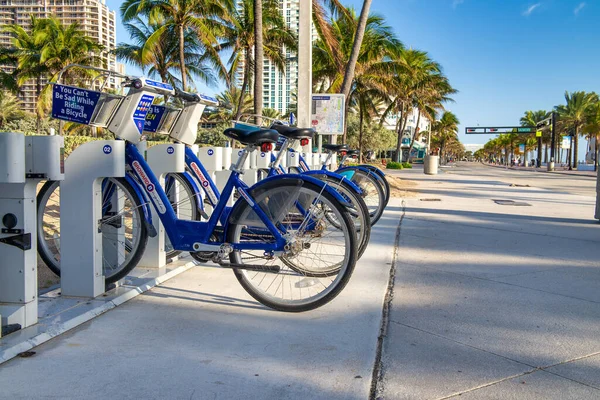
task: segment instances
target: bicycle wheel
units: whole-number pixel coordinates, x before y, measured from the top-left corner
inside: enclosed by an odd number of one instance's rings
[[[198,195],[192,184],[188,179],[184,173],[170,173],[165,176],[165,191],[178,219],[191,220],[200,220],[199,204]],[[180,254],[180,251],[175,250],[172,245],[169,238],[165,232],[165,250],[167,260],[171,259]]]
[[[371,224],[369,211],[362,197],[357,193],[353,189],[346,179],[337,179],[334,177],[326,175],[311,175],[311,176],[323,181],[335,189],[350,205],[346,207],[353,222],[357,235],[357,259],[360,259],[369,243],[371,230]],[[325,214],[326,217],[334,226],[339,227],[339,221],[335,220],[335,215],[328,211]]]
[[[106,283],[113,283],[126,276],[138,263],[145,249],[148,236],[140,201],[130,184],[123,178],[106,178],[103,182],[103,188],[102,221],[99,227],[103,235],[103,273],[105,277]],[[37,197],[38,241],[38,253],[50,270],[60,277],[60,192],[59,181],[49,181],[44,184]]]
[[[353,223],[346,209],[329,193],[316,185],[298,178],[286,177],[260,186],[251,190],[252,198],[287,237],[286,253],[279,257],[273,257],[261,250],[249,251],[233,251],[230,255],[230,263],[258,266],[280,266],[279,273],[240,269],[234,269],[234,274],[244,289],[256,300],[267,306],[280,311],[293,312],[307,311],[322,306],[336,297],[348,282],[355,266],[356,258],[356,236]],[[274,243],[274,238],[245,199],[239,199],[230,215],[226,239],[228,243]],[[325,217],[323,210],[333,213],[341,227],[335,228]],[[333,267],[338,268],[335,274],[328,273]],[[294,264],[294,268],[289,267],[290,262]]]
[[[385,197],[382,186],[378,181],[378,180],[373,174],[358,169],[351,172],[353,172],[350,178],[351,181],[361,188],[363,198],[369,210],[369,214],[371,218],[371,225],[374,225],[380,218],[383,213],[385,206]]]
[[[385,205],[386,207],[388,203],[390,198],[391,192],[390,186],[388,181],[384,174],[379,172],[380,170],[376,167],[372,165],[364,164],[366,165],[360,165],[360,167],[366,168],[372,171],[375,176],[376,176],[377,180],[382,186],[384,192],[385,198]]]

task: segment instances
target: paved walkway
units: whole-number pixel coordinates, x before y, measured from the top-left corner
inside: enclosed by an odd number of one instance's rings
[[[491,167],[493,167],[520,171],[527,172],[541,172],[555,174],[560,174],[577,176],[596,177],[596,171],[580,170],[569,170],[568,168],[561,166],[557,166],[554,171],[548,171],[547,166],[543,166],[539,168],[535,167],[523,167],[511,166],[509,167],[501,165],[493,164],[484,164]]]
[[[349,284],[334,301],[317,310],[299,314],[289,314],[271,311],[255,301],[241,288],[231,271],[213,267],[195,267],[125,304],[35,349],[36,354],[31,358],[14,359],[0,366],[0,398],[21,399],[229,399],[366,399],[369,395],[381,319],[382,302],[387,289],[395,237],[401,214],[401,201],[392,199],[389,208],[372,232],[370,245],[357,265]]]
[[[407,199],[400,235],[399,262],[396,268],[394,295],[382,360],[383,376],[378,388],[381,399],[443,399],[447,398],[492,399],[600,399],[600,245],[600,224],[593,219],[594,197],[568,193],[568,186],[557,192],[535,187],[534,177],[530,187],[510,187],[515,173],[468,164],[451,168],[436,176],[425,176],[418,170],[397,172],[399,176],[419,181],[420,195]],[[515,206],[498,204],[491,199],[516,201],[528,205]],[[497,176],[482,179],[480,175],[491,171]]]

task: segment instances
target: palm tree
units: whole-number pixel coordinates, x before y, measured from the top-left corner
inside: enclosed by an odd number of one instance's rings
[[[30,29],[26,30],[21,26],[16,24],[4,26],[3,30],[11,34],[12,51],[3,53],[4,59],[8,60],[16,66],[16,83],[20,86],[30,79],[35,80],[35,93],[36,99],[39,99],[42,89],[42,82],[48,72],[48,68],[41,59],[43,49],[46,44],[44,32],[46,20],[31,16],[30,25]],[[39,135],[41,132],[41,125],[42,113],[37,109],[36,116],[36,130]]]
[[[581,129],[586,122],[594,104],[594,103],[598,102],[598,95],[594,93],[589,93],[582,91],[578,91],[570,93],[566,90],[565,95],[565,99],[566,105],[560,105],[556,107],[560,119],[564,122],[567,127],[572,129],[574,133],[572,165],[571,168],[577,170],[578,154],[578,137],[581,133]]]
[[[586,124],[583,128],[582,131],[590,136],[594,138],[594,171],[597,171],[598,166],[599,146],[598,142],[600,138],[600,102],[594,104],[591,108]]]
[[[188,89],[187,80],[188,75],[185,56],[186,38],[190,32],[194,32],[212,62],[218,66],[220,76],[226,79],[226,69],[220,64],[217,51],[218,47],[218,38],[222,31],[222,27],[227,17],[227,9],[233,6],[232,0],[126,0],[121,6],[120,11],[124,23],[134,20],[140,15],[147,16],[150,24],[163,23],[148,39],[146,45],[148,51],[152,51],[161,44],[164,36],[172,33],[177,35],[179,54],[178,58],[183,91]]]
[[[161,28],[162,23],[150,23],[139,17],[134,18],[128,23],[124,24],[126,29],[129,33],[133,44],[127,43],[120,43],[114,52],[118,58],[140,68],[152,77],[158,77],[162,81],[178,87],[182,86],[181,80],[174,72],[180,68],[178,43],[179,39],[175,32],[167,32],[163,35],[155,38],[155,42],[148,41],[156,31]],[[184,56],[187,78],[191,80],[194,75],[209,85],[217,82],[211,67],[206,65],[205,58],[194,32],[187,32],[185,38],[185,51]]]
[[[452,100],[450,95],[457,92],[450,84],[447,78],[443,75],[441,66],[430,58],[426,52],[413,49],[402,49],[396,63],[392,83],[388,88],[390,99],[389,105],[382,116],[381,123],[391,114],[399,115],[396,128],[397,136],[396,150],[397,160],[400,161],[401,138],[406,129],[409,115],[416,109],[417,115],[416,130],[412,136],[410,147],[411,151],[418,136],[421,116],[426,117],[430,122],[435,120],[436,110],[444,110],[443,104]]]
[[[217,121],[225,121],[238,120],[242,114],[249,114],[252,112],[253,100],[249,93],[240,89],[241,88],[232,87],[219,94],[216,96],[220,103],[229,105],[233,107],[232,109],[222,107],[218,108],[214,113],[210,115],[209,119]]]
[[[544,110],[539,110],[537,111],[526,111],[523,117],[521,117],[520,122],[522,126],[536,126],[537,124],[550,116],[550,113]],[[551,139],[551,134],[548,130],[542,132],[542,143],[545,144],[545,162],[547,162],[548,154],[548,143]]]
[[[433,137],[440,149],[439,153],[441,162],[445,157],[446,146],[455,140],[457,141],[458,127],[459,123],[460,123],[456,115],[449,111],[445,111],[438,122],[437,120],[433,125],[432,133],[434,133]]]
[[[78,23],[63,25],[61,21],[54,17],[50,17],[46,21],[42,35],[45,43],[41,55],[41,62],[46,66],[50,82],[56,82],[59,74],[66,66],[73,64],[96,66],[101,65],[101,60],[99,53],[105,48],[92,38],[87,36]],[[63,83],[72,84],[85,80],[95,75],[92,70],[80,68],[71,68],[62,75]],[[46,114],[51,105],[51,85],[46,85],[42,90],[37,103],[38,112]],[[59,123],[59,134],[62,134],[63,122],[62,119]]]
[[[401,43],[395,36],[391,27],[386,24],[383,17],[376,15],[371,15],[368,19],[362,43],[363,45],[359,54],[351,89],[346,98],[346,104],[350,107],[358,106],[358,110],[363,116],[380,114],[373,106],[379,100],[387,99],[387,91],[390,84],[391,75],[398,52],[402,47]],[[345,68],[338,63],[334,55],[326,42],[320,39],[315,44],[313,50],[313,74],[316,91],[339,93],[345,74]],[[352,40],[353,35],[348,33],[357,30],[358,20],[354,10],[348,9],[349,17],[345,15],[331,22],[330,30],[341,51],[340,58],[347,61],[351,56]],[[345,135],[342,140],[346,141]]]
[[[25,114],[22,110],[22,107],[18,99],[12,93],[2,90],[4,91],[0,91],[0,127],[7,122],[21,117]]]
[[[281,115],[278,110],[270,108],[264,108],[262,111],[262,116],[274,119],[281,119]]]
[[[252,67],[254,63],[253,51],[255,39],[254,30],[254,0],[242,0],[239,5],[231,10],[230,24],[225,26],[219,46],[222,51],[231,53],[228,63],[229,67],[229,79],[233,81],[233,76],[240,72],[240,63],[244,63],[241,78],[241,91],[246,92],[252,77]],[[278,7],[278,2],[270,0],[264,3],[262,11],[264,48],[264,56],[274,64],[280,71],[284,70],[286,59],[282,47],[292,51],[297,49],[297,39],[291,29],[286,25]],[[234,113],[236,120],[241,115],[242,105],[236,102],[238,112]],[[238,102],[244,99],[238,96]]]

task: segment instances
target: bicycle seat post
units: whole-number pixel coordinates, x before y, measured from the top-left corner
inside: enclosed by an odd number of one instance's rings
[[[245,171],[244,165],[247,159],[250,152],[254,150],[255,145],[248,145],[243,149],[242,148],[241,153],[239,157],[236,162],[237,163],[232,164],[230,168],[230,171],[235,172],[240,174],[244,174],[244,169]]]
[[[271,163],[270,167],[273,168],[277,168],[280,164],[282,158],[286,153],[290,145],[291,140],[286,138],[284,142],[283,142],[275,160]]]

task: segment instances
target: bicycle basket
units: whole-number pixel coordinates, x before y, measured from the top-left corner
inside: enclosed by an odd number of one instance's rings
[[[112,117],[116,111],[123,100],[124,96],[117,95],[105,93],[102,93],[99,99],[91,119],[89,125],[103,128],[107,127]]]
[[[168,135],[174,126],[182,110],[180,109],[167,106],[156,105],[152,105],[150,111],[147,113],[145,122],[144,131],[147,132]]]

